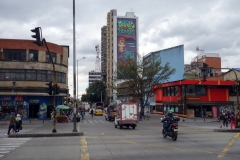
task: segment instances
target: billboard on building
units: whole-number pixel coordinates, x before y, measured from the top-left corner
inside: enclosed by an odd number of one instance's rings
[[[117,18],[117,63],[124,63],[124,59],[128,58],[132,59],[136,61],[137,57],[137,36],[136,23],[136,19],[132,18]]]

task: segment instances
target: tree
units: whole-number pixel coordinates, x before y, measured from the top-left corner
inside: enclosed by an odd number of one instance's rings
[[[128,96],[132,96],[133,95],[137,97],[141,105],[141,111],[143,115],[144,109],[149,99],[153,94],[154,92],[152,86],[160,83],[165,82],[169,79],[171,75],[175,73],[176,70],[173,67],[172,69],[169,63],[167,63],[162,66],[160,57],[155,55],[156,54],[151,54],[148,58],[142,59],[139,55],[139,61],[133,61],[135,60],[129,58],[125,59],[122,63],[118,63],[117,66],[117,71],[115,71],[115,75],[113,82],[118,83],[120,79],[123,83],[117,86],[112,85],[113,89],[117,90],[118,94],[123,94]]]
[[[96,81],[90,85],[86,90],[86,92],[87,94],[82,96],[81,101],[84,101],[90,103],[91,106],[93,104],[91,103],[100,102],[102,98],[103,101],[105,98],[106,92],[106,88],[105,84],[101,81]]]

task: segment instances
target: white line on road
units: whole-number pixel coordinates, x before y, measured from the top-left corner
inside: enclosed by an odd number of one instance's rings
[[[5,147],[3,148],[12,147],[10,148],[15,147],[20,147],[18,146],[1,146],[0,144],[0,147]]]
[[[11,151],[0,151],[0,154],[9,153]]]
[[[12,150],[16,148],[0,148],[0,151],[5,150]]]
[[[88,120],[88,122],[93,123],[93,121],[92,120]]]
[[[96,123],[100,123],[96,120],[92,120]]]

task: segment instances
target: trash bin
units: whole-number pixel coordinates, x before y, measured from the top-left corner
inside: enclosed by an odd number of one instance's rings
[[[76,118],[77,122],[80,122],[80,117],[76,117],[77,119]]]

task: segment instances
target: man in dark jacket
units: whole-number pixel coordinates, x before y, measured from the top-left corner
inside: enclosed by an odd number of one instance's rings
[[[221,113],[218,119],[220,123],[220,128],[224,127],[225,113],[223,113],[225,112]]]
[[[166,122],[163,127],[164,129],[164,130],[165,135],[168,131],[169,126],[170,126],[174,119],[173,118],[173,110],[170,110],[166,116],[160,121],[162,122]]]
[[[14,112],[11,112],[11,114],[9,122],[8,133],[7,134],[8,136],[12,128],[15,132],[16,134],[17,132],[16,128],[15,117]]]

